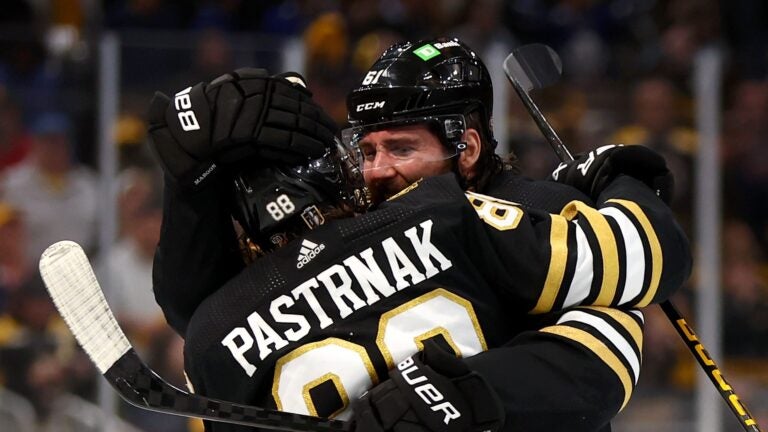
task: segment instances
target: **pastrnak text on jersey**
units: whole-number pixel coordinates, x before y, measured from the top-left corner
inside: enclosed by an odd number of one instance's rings
[[[244,356],[251,350],[257,350],[260,360],[264,360],[271,353],[307,336],[314,327],[325,328],[333,324],[335,319],[344,319],[354,312],[378,302],[382,296],[388,297],[396,292],[421,282],[451,268],[452,263],[431,241],[433,221],[428,219],[405,230],[402,235],[388,237],[375,246],[366,249],[329,266],[311,278],[292,289],[289,294],[282,294],[268,303],[267,313],[252,312],[246,319],[247,325],[235,327],[221,341],[248,376],[253,376],[257,368]],[[325,292],[337,310],[324,310],[315,291],[321,287],[320,296]],[[300,308],[310,310],[313,317],[289,312]],[[418,265],[409,258],[406,250],[413,251],[418,260]]]

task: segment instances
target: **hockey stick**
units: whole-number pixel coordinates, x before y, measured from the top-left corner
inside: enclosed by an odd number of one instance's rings
[[[311,431],[322,432],[351,430],[352,423],[272,410],[204,397],[178,389],[164,380],[142,362],[118,324],[108,305],[86,255],[77,243],[70,241],[62,241],[49,246],[40,259],[40,271],[53,302],[75,337],[104,377],[126,401],[140,408],[171,414],[256,427],[289,431]]]
[[[573,161],[573,157],[530,96],[529,91],[536,89],[541,89],[553,84],[559,80],[562,70],[562,65],[559,57],[555,51],[543,44],[529,44],[516,49],[504,60],[503,68],[508,79],[540,130],[562,162]],[[717,366],[685,319],[668,299],[660,304],[662,309],[692,354],[740,422],[746,432],[761,432],[760,428],[746,407],[725,379]]]

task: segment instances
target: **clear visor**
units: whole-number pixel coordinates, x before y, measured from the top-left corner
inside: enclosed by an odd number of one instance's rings
[[[350,149],[355,156],[361,171],[365,172],[373,170],[389,168],[409,164],[438,162],[453,158],[467,147],[463,139],[466,128],[465,117],[460,114],[451,114],[447,115],[426,116],[395,120],[347,128],[341,131],[342,142]],[[425,132],[435,135],[440,146],[429,145]],[[370,134],[381,131],[391,132],[391,134],[374,139]],[[426,130],[418,130],[416,126],[424,126]]]

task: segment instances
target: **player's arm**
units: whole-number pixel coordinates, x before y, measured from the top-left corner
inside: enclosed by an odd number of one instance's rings
[[[470,369],[481,375],[489,382],[503,404],[506,418],[504,431],[600,431],[626,405],[636,385],[640,368],[643,320],[640,312],[598,307],[579,307],[557,315],[552,325],[546,325],[539,330],[524,332],[504,346],[495,348],[464,360]]]
[[[220,193],[229,185],[217,184],[191,195],[183,192],[173,186],[167,178],[164,190],[163,218],[161,232],[153,263],[153,288],[156,300],[161,307],[169,324],[181,335],[185,334],[189,320],[199,304],[227,280],[235,275],[243,266],[234,229],[229,215],[228,204],[224,199],[227,195]]]
[[[526,209],[495,198],[468,192],[468,198],[485,225],[484,234],[476,234],[481,241],[488,239],[488,252],[475,261],[491,275],[492,284],[500,288],[512,307],[536,314],[581,305],[640,307],[665,300],[684,283],[691,270],[691,255],[688,241],[670,209],[641,176],[630,170],[607,176],[596,186],[597,181],[579,182],[562,173],[579,173],[579,180],[587,155],[562,169],[560,180],[585,191],[597,203],[594,207],[580,201],[571,201],[556,215],[533,209]],[[668,172],[660,156],[640,150],[654,164],[661,164],[661,168],[647,169],[650,173]],[[593,160],[588,168],[592,169],[615,162],[609,158]],[[633,154],[633,167],[642,165],[642,159]]]
[[[165,197],[161,236],[154,263],[153,278],[155,296],[170,323],[180,334],[184,335],[189,319],[202,301],[241,269],[243,265],[230,215],[231,175],[239,164],[262,161],[296,163],[322,155],[327,147],[333,143],[336,125],[311,98],[311,93],[301,86],[296,86],[282,76],[269,76],[265,70],[245,68],[221,76],[209,83],[200,83],[177,92],[172,99],[158,92],[151,101],[148,112],[150,145],[165,174]]]
[[[571,308],[564,312],[541,314],[531,318],[538,322],[528,327],[542,331],[527,331],[505,345],[479,354],[466,360],[470,367],[488,379],[502,400],[508,420],[506,430],[515,430],[513,425],[521,425],[520,430],[554,430],[563,425],[579,425],[576,429],[599,430],[598,425],[605,425],[606,431],[610,428],[607,424],[627,402],[636,384],[642,341],[642,316],[638,311],[628,312],[616,308]],[[587,195],[567,184],[548,181],[530,181],[516,177],[490,192],[493,197],[510,199],[526,206],[558,213],[571,201],[578,200],[595,206]],[[499,368],[498,364],[513,365],[508,368]]]
[[[628,401],[638,380],[642,342],[642,315],[636,310],[628,311],[599,307],[583,307],[553,317],[552,325],[546,325],[538,331],[524,332],[508,343],[468,358],[460,359],[425,344],[425,351],[403,361],[390,371],[390,378],[373,388],[354,404],[355,432],[411,430],[417,432],[436,432],[470,430],[546,432],[560,431],[579,432],[593,432],[603,430]]]

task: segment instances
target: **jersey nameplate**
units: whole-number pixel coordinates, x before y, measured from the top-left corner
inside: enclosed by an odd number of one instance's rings
[[[247,325],[235,327],[221,341],[248,376],[253,376],[257,368],[244,355],[255,350],[261,360],[292,342],[298,342],[316,328],[323,329],[361,309],[372,305],[381,299],[432,277],[452,267],[452,263],[431,241],[433,221],[429,219],[407,229],[400,235],[386,238],[379,244],[352,255],[328,267],[311,278],[292,289],[290,294],[283,294],[272,300],[266,313],[252,312],[247,318]],[[291,308],[300,303],[309,308],[311,316],[291,312]],[[318,295],[325,295],[332,300],[330,308],[321,306]],[[405,251],[412,252],[418,258],[414,263]],[[375,260],[374,254],[385,259]]]

